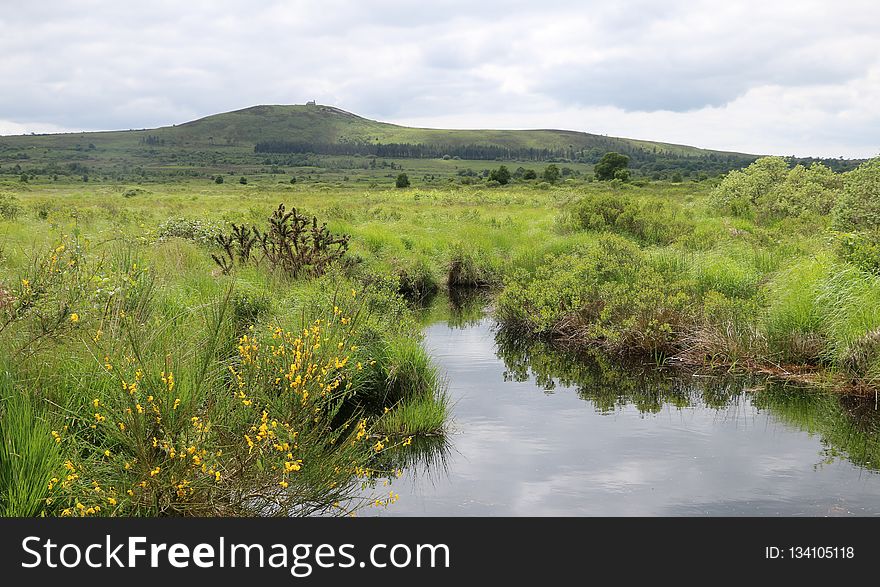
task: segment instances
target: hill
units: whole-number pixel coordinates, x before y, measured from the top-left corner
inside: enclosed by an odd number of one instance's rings
[[[452,158],[474,160],[595,163],[605,152],[616,151],[630,155],[633,169],[645,175],[678,170],[713,175],[749,164],[756,155],[703,149],[690,146],[613,137],[567,130],[457,130],[414,128],[370,120],[331,106],[310,105],[262,105],[210,116],[182,124],[152,129],[0,137],[0,173],[78,173],[94,170],[119,174],[134,170],[200,169],[209,171],[231,166],[261,163],[291,164],[290,155],[313,154],[323,156],[371,156],[389,158]],[[835,160],[831,162],[839,168],[842,164]]]

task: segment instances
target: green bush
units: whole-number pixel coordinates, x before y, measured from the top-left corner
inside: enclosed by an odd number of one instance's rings
[[[845,231],[854,231],[880,229],[880,158],[875,158],[861,165],[856,169],[845,174],[843,182],[843,191],[833,210],[833,225],[836,230]]]
[[[166,220],[159,225],[157,229],[157,240],[161,242],[170,238],[178,238],[195,242],[204,245],[210,245],[214,243],[218,235],[222,234],[222,226],[217,222],[179,217]]]
[[[835,250],[841,260],[848,262],[863,271],[880,276],[880,230],[869,230],[856,233],[839,233],[835,240]]]
[[[686,236],[693,231],[693,224],[685,219],[678,206],[670,202],[645,201],[623,194],[590,194],[575,203],[572,212],[572,220],[575,229],[614,232],[634,238],[645,244],[665,245]]]
[[[813,164],[808,168],[798,165],[791,169],[782,157],[763,157],[743,170],[730,172],[713,191],[710,196],[713,205],[725,212],[745,217],[756,215],[770,220],[801,215],[807,213],[827,214],[833,205],[842,182],[841,177],[822,164]]]
[[[506,283],[497,303],[496,315],[503,324],[511,328],[538,335],[558,336],[582,344],[598,344],[616,352],[660,354],[674,350],[680,337],[694,317],[690,297],[686,292],[686,282],[672,279],[655,268],[632,242],[616,235],[603,235],[595,242],[573,253],[546,258],[534,273],[516,272]]]
[[[9,220],[14,220],[21,214],[22,208],[18,199],[14,195],[8,194],[0,194],[0,219]]]

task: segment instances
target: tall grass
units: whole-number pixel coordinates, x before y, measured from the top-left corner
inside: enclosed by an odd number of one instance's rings
[[[46,501],[54,477],[61,469],[61,452],[52,434],[52,427],[48,419],[48,414],[40,400],[14,384],[10,373],[4,368],[0,374],[0,516],[36,516],[47,507]]]

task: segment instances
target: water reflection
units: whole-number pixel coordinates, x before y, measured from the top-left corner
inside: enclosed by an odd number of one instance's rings
[[[491,322],[471,314],[468,303],[458,305],[441,300],[426,310],[437,321],[425,328],[425,343],[448,380],[455,425],[439,463],[429,464],[430,446],[406,464],[404,476],[393,484],[401,499],[390,508],[364,511],[369,515],[872,515],[880,514],[880,476],[874,473],[878,466],[878,417],[872,399],[844,398],[746,378],[681,376],[645,365],[616,363],[603,356],[566,353],[496,331]]]

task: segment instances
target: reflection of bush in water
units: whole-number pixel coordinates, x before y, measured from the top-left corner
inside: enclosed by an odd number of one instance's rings
[[[422,316],[422,321],[426,323],[445,322],[449,328],[460,329],[475,326],[485,317],[487,307],[491,298],[490,294],[484,289],[460,287],[454,287],[444,294],[438,294],[422,300],[418,310]]]
[[[682,408],[699,404],[718,409],[728,406],[742,391],[748,381],[744,379],[714,377],[702,379],[682,376],[641,363],[614,359],[597,350],[578,353],[562,350],[547,343],[518,336],[502,328],[496,335],[497,354],[506,365],[505,380],[526,381],[530,376],[534,377],[537,385],[549,393],[559,385],[576,388],[579,397],[592,403],[597,411],[608,412],[633,404],[640,412],[657,413],[665,404]]]
[[[502,329],[496,335],[497,355],[506,363],[505,380],[525,381],[534,376],[537,385],[549,393],[558,385],[576,389],[579,397],[592,403],[597,412],[606,413],[631,405],[643,413],[657,413],[666,405],[682,408],[699,405],[718,410],[725,409],[748,393],[752,404],[785,424],[819,436],[825,448],[826,463],[842,457],[858,466],[880,470],[880,413],[874,408],[874,399],[830,394],[822,391],[776,384],[754,378],[720,377],[697,378],[642,364],[615,360],[599,351],[576,353],[562,350],[547,343],[515,336]],[[744,390],[762,382],[763,388],[752,393]]]
[[[386,471],[406,470],[415,477],[423,473],[433,475],[446,471],[446,461],[450,448],[450,443],[446,434],[419,436],[412,437],[411,445],[398,447],[393,451],[383,452],[377,455],[377,461],[374,465],[377,470]]]
[[[873,397],[840,396],[807,389],[801,389],[777,385],[771,386],[753,397],[752,403],[759,409],[766,410],[779,420],[789,425],[810,433],[819,435],[825,448],[826,464],[837,458],[844,458],[859,466],[875,470],[880,469],[880,414],[875,408]]]

